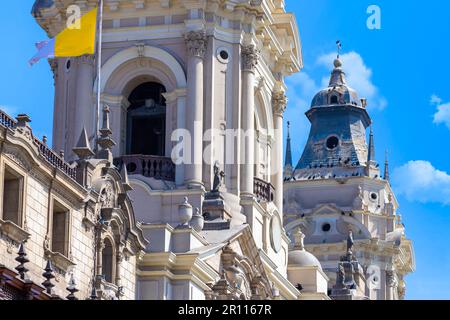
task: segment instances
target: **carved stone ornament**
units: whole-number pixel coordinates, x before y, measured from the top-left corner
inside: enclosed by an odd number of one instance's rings
[[[398,282],[396,278],[395,273],[394,271],[386,271],[386,283],[388,287],[390,287],[394,288],[398,286]]]
[[[205,30],[201,30],[199,31],[191,31],[185,34],[185,40],[188,52],[193,56],[199,57],[203,59],[205,56],[207,45],[207,37],[206,32]]]
[[[30,164],[17,152],[13,151],[9,151],[4,154],[17,164],[28,171],[30,171],[32,168]]]
[[[247,45],[249,46],[244,46],[243,45],[241,54],[242,56],[242,64],[243,70],[248,71],[252,71],[253,73],[258,63],[260,52],[260,51],[256,49],[254,45]]]
[[[111,182],[107,182],[101,192],[100,199],[101,207],[104,208],[114,208],[115,198],[114,188]]]
[[[283,115],[285,111],[287,106],[288,100],[284,92],[282,91],[277,91],[279,92],[274,92],[273,95],[272,99],[274,111],[275,114],[281,116]]]

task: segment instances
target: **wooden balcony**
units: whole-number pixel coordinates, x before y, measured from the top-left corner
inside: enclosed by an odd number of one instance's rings
[[[254,193],[258,201],[263,202],[273,202],[274,200],[275,194],[275,190],[274,186],[270,183],[258,178],[254,178]]]
[[[138,155],[127,155],[114,159],[114,164],[119,167],[125,164],[129,175],[141,175],[147,177],[153,178],[159,180],[170,181],[175,182],[175,165],[170,158],[158,156]]]

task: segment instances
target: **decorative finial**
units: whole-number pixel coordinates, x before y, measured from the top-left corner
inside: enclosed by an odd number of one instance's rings
[[[46,135],[43,135],[42,141],[46,146],[48,139]]]
[[[127,168],[125,163],[123,163],[121,168],[120,173],[122,180],[122,184],[125,190],[125,191],[129,191],[133,190],[133,189],[129,181],[128,173]]]
[[[336,41],[337,49],[337,56],[338,60],[340,56],[340,51],[342,47],[342,44],[340,40],[338,40]]]
[[[44,270],[45,272],[41,275],[46,279],[42,284],[46,290],[47,294],[51,295],[52,293],[52,289],[55,285],[50,281],[56,277],[53,274],[53,269],[52,264],[50,260],[47,260],[47,264]]]
[[[188,222],[191,221],[191,220],[193,216],[193,208],[191,204],[188,203],[189,199],[186,197],[184,197],[184,202],[180,205],[178,210],[179,212],[179,218],[181,223],[179,227],[188,226]]]
[[[294,245],[294,249],[303,251],[304,249],[304,240],[305,236],[302,232],[300,227],[298,227],[295,232],[294,237],[295,244]]]
[[[290,125],[291,125],[290,121],[287,121],[287,135],[289,139],[290,137]]]
[[[77,155],[80,160],[84,160],[89,158],[93,156],[95,154],[94,153],[91,148],[87,134],[86,130],[84,127],[83,129],[77,144],[75,148],[73,148],[73,152]]]
[[[373,129],[373,125],[371,125],[370,128],[369,146],[368,155],[368,164],[370,164],[370,162],[374,162],[375,160],[375,149],[374,140]]]
[[[29,262],[29,259],[25,256],[27,256],[26,251],[25,253],[24,243],[21,243],[19,247],[18,255],[19,256],[15,258],[16,261],[20,263],[15,269],[19,272],[20,278],[25,281],[25,277],[26,273],[28,270],[25,266],[25,264]]]
[[[100,145],[101,149],[98,155],[99,158],[108,160],[111,164],[113,163],[112,148],[117,144],[113,141],[112,137],[112,132],[110,128],[110,109],[106,104],[103,109],[103,124],[101,129],[99,130],[101,135],[97,142],[98,145]]]
[[[69,300],[73,300],[71,301],[78,300],[75,295],[75,293],[79,291],[76,287],[76,284],[73,272],[69,281],[68,286],[66,289],[66,290],[71,293],[66,297],[68,301]]]

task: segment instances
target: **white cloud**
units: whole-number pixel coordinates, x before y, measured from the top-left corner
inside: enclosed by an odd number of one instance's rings
[[[367,67],[361,55],[353,51],[342,55],[340,58],[343,63],[343,68],[346,74],[347,84],[351,87],[356,90],[360,98],[366,98],[368,101],[368,108],[382,110],[387,106],[387,101],[384,97],[380,95],[378,87],[372,82],[372,77],[373,73],[371,69]],[[331,70],[333,67],[333,62],[336,58],[336,53],[330,53],[320,56],[317,60],[318,64],[327,67]],[[322,78],[322,86],[324,87],[328,86],[329,80],[329,76]]]
[[[320,89],[315,80],[306,72],[301,72],[287,78],[286,82],[289,89],[287,93],[289,101],[289,107],[286,111],[285,115],[285,119],[291,122],[291,136],[293,139],[295,151],[293,150],[294,154],[300,151],[295,145],[300,146],[305,144],[308,136],[310,125],[304,114],[309,109],[313,97]],[[294,158],[294,162],[298,160]]]
[[[411,161],[400,167],[395,169],[392,175],[392,180],[393,186],[397,193],[404,196],[410,201],[414,201],[422,203],[441,203],[446,205],[450,205],[450,175],[443,171],[436,169],[429,161]]]
[[[435,115],[434,113],[433,122],[436,124],[445,124],[450,130],[450,103],[443,103],[442,99],[436,95],[432,95],[430,99],[430,104],[438,106],[437,107],[437,109]]]
[[[434,105],[434,104],[438,105],[442,103],[442,99],[436,95],[434,94],[433,94],[430,99],[430,104]]]

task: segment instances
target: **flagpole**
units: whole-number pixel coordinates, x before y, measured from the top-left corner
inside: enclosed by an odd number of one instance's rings
[[[102,46],[103,12],[103,0],[99,0],[98,11],[99,9],[98,18],[98,30],[97,53],[97,95],[96,112],[95,131],[95,135],[94,137],[95,141],[95,145],[94,149],[98,151],[97,140],[99,132],[100,110],[101,100],[101,85],[102,77],[101,79],[102,56]]]

